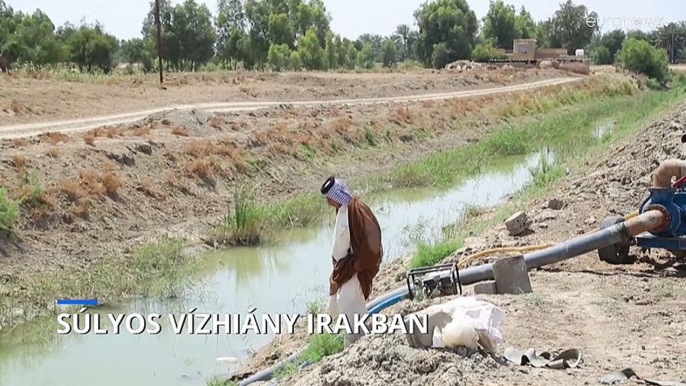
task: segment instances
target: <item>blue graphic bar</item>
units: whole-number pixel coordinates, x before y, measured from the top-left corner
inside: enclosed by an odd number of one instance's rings
[[[57,304],[60,305],[97,305],[98,303],[97,299],[57,299]]]

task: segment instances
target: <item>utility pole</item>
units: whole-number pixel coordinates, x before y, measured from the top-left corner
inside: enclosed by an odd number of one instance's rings
[[[160,6],[160,0],[155,0],[155,20],[157,32],[157,50],[158,56],[159,74],[159,78],[160,84],[163,84],[163,71],[162,52],[161,29]]]

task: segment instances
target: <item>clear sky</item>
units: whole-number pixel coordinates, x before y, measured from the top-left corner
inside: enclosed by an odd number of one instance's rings
[[[13,8],[29,12],[39,8],[46,12],[57,26],[69,21],[77,25],[83,17],[89,22],[99,21],[104,25],[106,30],[121,39],[126,39],[139,36],[143,20],[149,8],[149,0],[4,0]],[[398,24],[406,23],[412,25],[414,21],[412,14],[425,0],[323,0],[332,18],[332,29],[343,36],[353,39],[364,33],[390,34]],[[574,4],[585,4],[589,10],[597,12],[600,18],[599,23],[604,31],[616,28],[651,30],[661,22],[668,23],[673,21],[686,20],[686,2],[682,0],[576,0]],[[513,4],[518,10],[523,4],[536,20],[545,20],[553,14],[563,0],[510,0],[505,3]],[[482,18],[488,10],[489,0],[467,0],[470,6],[475,12],[478,18]],[[216,8],[216,0],[195,0],[206,4],[214,12]],[[174,3],[179,3],[183,0],[175,0]]]

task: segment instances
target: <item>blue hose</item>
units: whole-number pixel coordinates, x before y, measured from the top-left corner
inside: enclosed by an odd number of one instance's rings
[[[275,364],[268,368],[260,371],[245,379],[239,382],[238,386],[246,386],[254,382],[270,380],[275,372],[282,368],[289,363],[294,361],[307,349],[303,349],[292,354],[284,360]],[[407,288],[401,288],[382,295],[367,304],[367,309],[370,314],[378,313],[382,310],[395,304],[402,300],[407,294]],[[310,364],[306,362],[298,368],[300,370]],[[273,382],[268,386],[273,386],[279,383],[277,382]]]
[[[369,309],[369,313],[371,314],[378,313],[378,312],[395,304],[402,300],[404,297],[405,299],[405,294],[395,294],[395,295],[380,302]]]

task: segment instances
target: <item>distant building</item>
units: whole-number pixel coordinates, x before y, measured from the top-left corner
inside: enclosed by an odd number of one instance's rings
[[[530,55],[533,57],[535,54],[537,46],[536,45],[536,39],[515,39],[513,45],[513,54],[517,54]]]
[[[512,53],[509,57],[514,60],[549,60],[554,59],[569,60],[566,49],[562,48],[538,48],[536,39],[515,39],[513,43],[513,48]],[[579,60],[584,60],[583,55],[575,59]]]

